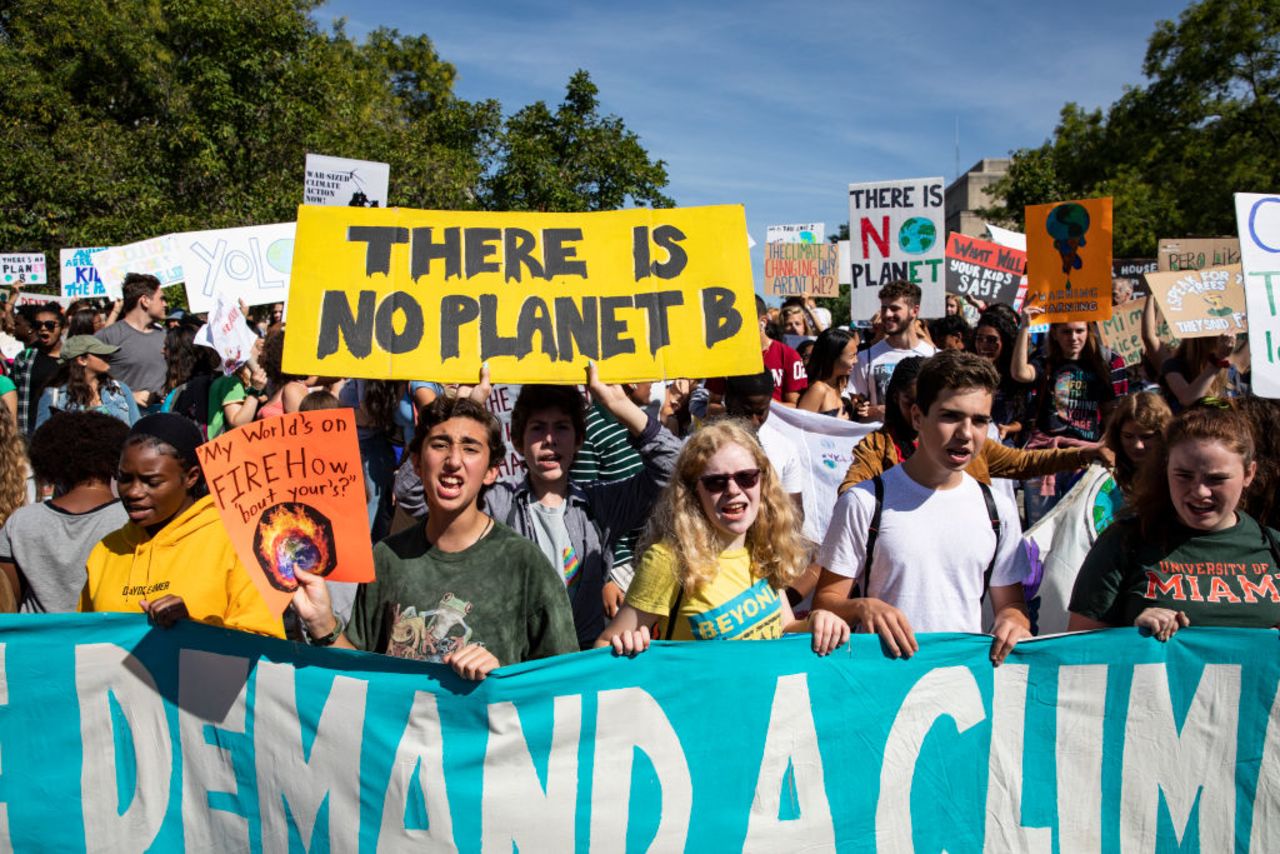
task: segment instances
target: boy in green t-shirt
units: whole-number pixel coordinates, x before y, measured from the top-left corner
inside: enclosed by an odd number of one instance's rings
[[[480,680],[496,667],[579,650],[572,615],[562,580],[536,545],[490,517],[478,507],[481,493],[496,481],[505,450],[498,421],[473,400],[441,397],[422,410],[410,449],[414,468],[422,480],[428,519],[380,542],[373,548],[377,580],[359,585],[350,623],[345,630],[334,617],[324,579],[301,571],[294,602],[313,644],[359,649],[447,664],[466,679]]]

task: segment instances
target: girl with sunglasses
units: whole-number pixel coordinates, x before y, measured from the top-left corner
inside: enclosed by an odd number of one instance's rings
[[[670,640],[769,639],[793,632],[813,632],[813,651],[824,656],[848,640],[849,626],[828,611],[814,610],[807,620],[795,620],[785,590],[808,566],[808,551],[793,507],[751,429],[734,418],[709,423],[690,438],[678,457],[673,477],[655,507],[642,546],[647,544],[622,608],[597,641],[597,646],[612,646],[617,654],[633,655],[648,648],[654,626],[659,636]]]

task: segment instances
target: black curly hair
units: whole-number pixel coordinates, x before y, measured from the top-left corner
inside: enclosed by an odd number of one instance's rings
[[[130,428],[122,420],[97,411],[57,412],[35,432],[30,442],[29,457],[33,472],[39,480],[54,484],[60,494],[82,484],[92,482],[110,483],[116,473],[118,462]]]

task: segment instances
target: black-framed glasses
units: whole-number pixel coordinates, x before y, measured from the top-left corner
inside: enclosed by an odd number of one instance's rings
[[[729,480],[732,479],[740,489],[745,490],[755,487],[759,481],[761,472],[757,467],[726,474],[703,475],[699,480],[708,493],[715,494],[723,493],[728,487]]]
[[[35,329],[40,330],[53,330],[60,327],[60,323],[57,321],[36,321],[32,324]]]

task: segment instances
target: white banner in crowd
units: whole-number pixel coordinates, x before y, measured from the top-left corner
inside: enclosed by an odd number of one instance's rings
[[[295,222],[228,229],[184,233],[171,236],[177,240],[183,269],[186,274],[186,291],[191,312],[205,312],[214,309],[215,295],[223,294],[230,300],[242,299],[251,306],[285,301],[288,294],[294,244]]]
[[[1026,234],[995,226],[988,223],[986,227],[991,241],[999,245],[1026,252]]]
[[[1075,581],[1085,557],[1100,533],[1113,522],[1124,502],[1119,489],[1108,470],[1096,464],[1087,468],[1073,487],[1048,514],[1024,533],[1024,542],[1030,561],[1031,573],[1026,582],[1028,603],[1034,619],[1036,633],[1040,635],[1061,633],[1067,630],[1068,606]]]
[[[95,258],[108,247],[91,247],[89,248],[65,248],[60,250],[60,286],[62,296],[75,298],[96,297],[104,297],[118,300],[121,296],[120,287],[110,288],[102,279],[94,263]]]
[[[879,288],[893,280],[906,280],[918,284],[922,291],[921,317],[941,317],[945,311],[945,249],[944,180],[939,177],[931,177],[849,185],[851,277],[851,311],[853,321],[869,320],[879,309]]]
[[[0,282],[6,285],[19,284],[35,285],[47,283],[47,276],[45,258],[44,253],[12,253],[8,254],[0,254]]]
[[[106,287],[116,293],[120,292],[125,275],[130,272],[155,275],[164,287],[180,284],[183,280],[182,261],[178,246],[177,236],[170,234],[116,247],[109,247],[93,257],[93,264]]]
[[[805,516],[804,535],[819,544],[824,538],[838,494],[838,488],[853,460],[852,449],[862,438],[880,427],[880,423],[858,423],[784,406],[775,401],[771,406],[769,422],[795,443],[805,465],[805,486],[802,492]]]
[[[838,284],[847,286],[851,284],[851,270],[850,249],[848,240],[842,240],[838,242],[838,263],[839,273]]]
[[[219,292],[215,297],[213,309],[209,312],[208,322],[198,330],[194,343],[213,349],[219,354],[223,373],[228,375],[249,360],[254,343],[258,340],[254,330],[250,328],[237,300]]]
[[[340,206],[387,207],[389,180],[389,165],[385,163],[319,155],[309,153],[306,157],[304,193],[304,204]]]
[[[808,223],[806,224],[776,225],[767,226],[766,243],[808,243],[813,244],[822,243],[825,238],[825,223]]]
[[[1252,389],[1254,394],[1271,398],[1280,398],[1280,367],[1277,363],[1277,354],[1280,349],[1280,322],[1277,315],[1275,290],[1280,290],[1280,195],[1236,193],[1234,197],[1244,277],[1246,305],[1250,331],[1249,340],[1253,374]]]

